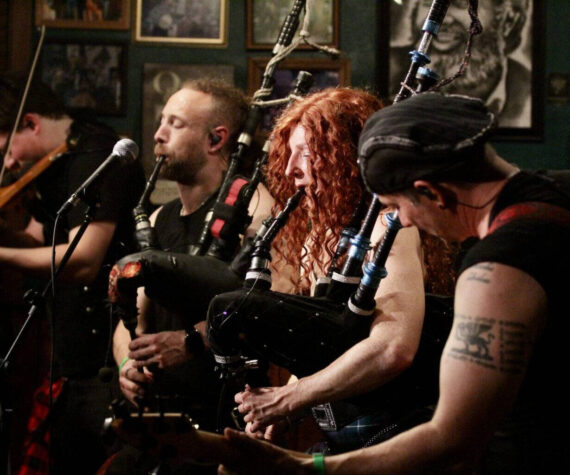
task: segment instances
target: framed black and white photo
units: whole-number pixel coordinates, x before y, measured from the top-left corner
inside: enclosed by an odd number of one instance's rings
[[[36,26],[42,26],[59,28],[94,29],[128,29],[130,24],[130,0],[35,0],[35,18]]]
[[[496,138],[533,140],[541,140],[543,132],[544,72],[543,58],[544,4],[535,0],[520,0],[508,2],[500,2],[492,0],[479,0],[478,5],[478,16],[483,27],[483,33],[474,37],[469,64],[465,74],[442,88],[442,92],[464,94],[481,98],[498,118],[499,127]],[[409,51],[417,49],[422,36],[421,29],[431,5],[431,0],[412,0],[405,2],[385,2],[383,14],[389,18],[389,33],[387,57],[389,61],[381,71],[381,92],[391,98],[397,93],[410,65]],[[431,61],[427,66],[443,79],[452,76],[459,68],[464,56],[470,21],[467,8],[469,0],[458,0],[451,3],[437,37],[433,38],[428,50]],[[379,33],[385,37],[385,29]]]
[[[73,42],[53,40],[45,43],[41,57],[41,79],[51,87],[63,100],[66,107],[72,110],[91,109],[98,115],[124,115],[126,110],[126,43],[88,42],[77,41]]]
[[[292,8],[294,0],[247,0],[246,27],[246,48],[251,49],[272,49],[277,40],[282,24]],[[310,39],[319,44],[338,47],[339,39],[339,0],[322,0],[313,3],[309,13],[309,27]],[[304,14],[301,15],[297,36],[303,24]],[[311,49],[309,45],[301,44],[298,49]]]
[[[350,85],[350,63],[348,58],[335,59],[321,58],[286,58],[278,64],[273,76],[274,82],[273,91],[268,100],[284,98],[289,94],[300,71],[306,71],[312,74],[314,82],[310,92],[323,89],[328,87],[345,86]],[[269,59],[268,57],[256,57],[248,59],[248,94],[253,95],[260,86],[263,74]],[[274,120],[280,113],[283,106],[275,106],[269,108],[261,122],[261,131],[265,133],[269,132],[273,126]]]
[[[146,63],[143,67],[142,127],[141,157],[146,176],[150,175],[156,163],[156,158],[154,154],[154,135],[158,127],[162,110],[168,99],[172,94],[181,88],[185,81],[194,79],[207,78],[214,78],[222,80],[230,84],[234,84],[234,67],[230,65],[202,65]],[[151,202],[155,204],[162,204],[178,196],[175,182],[159,179],[151,196]]]
[[[135,17],[134,40],[139,42],[207,47],[225,46],[227,42],[229,0],[136,0]]]

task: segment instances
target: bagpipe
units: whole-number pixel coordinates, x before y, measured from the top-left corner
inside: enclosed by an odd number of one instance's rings
[[[297,376],[312,374],[325,366],[355,343],[367,335],[371,319],[351,311],[340,297],[325,290],[323,297],[300,296],[271,291],[271,274],[269,267],[271,244],[277,233],[285,224],[287,218],[300,201],[305,191],[301,189],[292,196],[264,235],[257,240],[243,288],[233,292],[219,295],[213,299],[208,312],[208,339],[217,362],[220,366],[223,374],[230,375],[245,360],[252,357],[266,358],[273,363],[288,369]],[[358,233],[352,238],[343,270],[349,269],[354,273],[360,269],[364,255],[369,249],[369,241],[372,230],[371,222],[376,220],[377,212],[367,214]],[[354,288],[361,279],[354,277],[337,273],[335,276],[345,291],[350,287]],[[334,286],[331,281],[328,291]]]
[[[225,214],[243,217],[239,228],[234,224],[228,225],[232,230],[232,239],[219,238],[212,241],[211,246],[212,251],[204,255],[160,251],[155,231],[151,225],[147,214],[148,198],[153,191],[164,158],[159,156],[138,204],[133,211],[135,226],[135,237],[140,251],[125,257],[118,261],[111,271],[109,281],[109,299],[114,304],[115,312],[123,321],[125,325],[136,326],[136,298],[137,288],[144,286],[146,295],[169,310],[186,316],[187,324],[192,325],[204,319],[210,300],[217,294],[241,287],[253,242],[253,238],[246,238],[241,248],[236,253],[235,246],[251,219],[247,214],[249,203],[261,179],[263,167],[267,160],[270,143],[269,138],[264,145],[260,156],[249,179],[234,175],[234,181],[242,188],[232,205],[225,203],[217,205],[219,209],[233,209]],[[302,70],[296,80],[288,100],[291,101],[307,93],[312,83],[312,75]],[[232,259],[228,259],[230,255],[227,244],[231,242],[231,253]],[[211,211],[206,216],[213,216]]]
[[[262,117],[264,107],[290,103],[309,92],[313,80],[312,75],[304,71],[299,73],[289,95],[285,98],[271,101],[266,100],[272,93],[274,72],[277,65],[301,41],[309,42],[307,29],[305,25],[297,41],[292,40],[298,27],[300,14],[305,6],[305,0],[295,0],[291,11],[285,19],[270,61],[266,67],[261,86],[249,108],[244,130],[238,137],[236,149],[230,156],[229,165],[214,205],[208,214],[199,241],[187,254],[161,251],[147,213],[148,199],[154,187],[162,162],[159,157],[138,205],[133,212],[136,228],[136,240],[139,245],[139,252],[125,257],[117,262],[110,273],[108,294],[115,313],[119,316],[133,339],[136,335],[138,309],[136,305],[137,289],[144,286],[146,295],[166,309],[183,315],[187,328],[204,319],[211,299],[217,294],[236,289],[242,285],[249,263],[249,257],[257,239],[266,229],[263,225],[254,238],[245,238],[240,249],[240,240],[252,218],[248,214],[249,203],[262,178],[262,171],[269,155],[270,137],[265,143],[250,178],[238,175],[237,171],[253,140],[253,136]],[[319,47],[332,54],[336,52],[329,48]],[[271,217],[265,220],[264,225],[270,226]],[[308,22],[308,10],[304,21]]]
[[[229,376],[239,371],[242,364],[251,359],[265,359],[290,371],[301,378],[321,370],[357,343],[368,336],[376,306],[375,295],[382,279],[388,276],[385,265],[395,238],[401,226],[395,213],[386,215],[387,229],[372,259],[363,266],[365,255],[370,249],[369,238],[379,213],[379,201],[374,196],[372,205],[346,252],[347,256],[342,271],[334,273],[327,289],[320,288],[321,296],[303,296],[270,291],[271,279],[268,263],[270,259],[269,250],[274,233],[269,232],[258,240],[252,255],[251,264],[242,289],[217,296],[212,300],[208,314],[208,341],[223,375]],[[451,310],[447,299],[428,296],[430,319],[424,326],[420,353],[439,355],[446,337],[445,329],[451,322]],[[289,200],[279,217],[289,215],[291,206],[298,204],[300,191]]]
[[[287,369],[298,377],[310,375],[326,367],[350,348],[368,336],[376,305],[375,296],[381,281],[387,274],[385,264],[394,241],[401,226],[396,213],[385,215],[388,227],[372,260],[364,265],[365,256],[370,249],[370,237],[381,208],[377,196],[363,196],[350,223],[342,232],[328,272],[324,278],[319,279],[313,296],[290,295],[270,290],[271,279],[267,265],[260,267],[259,256],[254,254],[243,288],[214,298],[208,312],[208,339],[222,374],[228,378],[242,373],[244,365],[253,360],[263,359]],[[411,367],[384,386],[367,394],[350,398],[350,409],[342,410],[345,424],[374,407],[379,409],[389,401],[397,405],[399,400],[409,402],[416,407],[434,405],[438,397],[439,361],[451,326],[453,314],[453,297],[426,294],[424,322],[418,351]],[[412,51],[410,69],[394,102],[402,100],[409,96],[443,85],[435,73],[425,66],[430,60],[427,52],[432,38],[436,36],[450,4],[449,0],[434,0],[423,27],[423,37],[417,50]],[[470,1],[469,11],[472,21],[466,56],[471,48],[471,37],[481,31],[476,14],[476,2]],[[258,242],[258,248],[268,249],[270,244],[266,242],[275,236],[268,234]],[[337,263],[344,258],[342,269],[338,270]],[[268,254],[265,250],[263,260],[267,261]],[[360,220],[359,231],[356,224]]]
[[[344,253],[345,260],[341,270],[333,272],[329,284],[321,283],[320,296],[294,295],[271,291],[271,275],[269,268],[271,242],[302,195],[302,190],[291,197],[266,234],[257,241],[252,255],[251,264],[242,289],[216,296],[212,301],[208,312],[207,329],[208,340],[221,376],[237,386],[248,370],[269,362],[286,369],[298,377],[308,376],[323,369],[352,347],[368,337],[376,306],[375,296],[381,281],[387,274],[385,265],[394,241],[401,226],[396,213],[386,214],[387,228],[371,260],[363,265],[367,253],[370,249],[370,235],[379,215],[380,205],[376,197],[372,197],[371,205]],[[385,411],[388,430],[382,436],[387,438],[426,417],[426,408],[437,402],[439,361],[452,321],[451,299],[433,295],[426,295],[426,312],[418,351],[411,367],[385,385],[368,393],[354,396],[346,400],[317,406],[312,411],[319,426],[326,431],[336,430],[364,415]],[[350,226],[342,233],[351,235]]]
[[[248,214],[249,204],[262,178],[262,171],[269,153],[270,139],[265,142],[261,155],[256,161],[251,176],[245,177],[236,173],[253,141],[253,137],[263,115],[264,108],[276,105],[289,103],[306,94],[312,85],[312,75],[304,71],[300,72],[288,96],[277,100],[267,101],[273,90],[273,75],[278,65],[302,40],[330,54],[338,54],[336,50],[310,43],[308,29],[309,10],[305,0],[295,0],[282,26],[270,60],[263,75],[261,87],[257,91],[249,108],[244,128],[238,138],[236,148],[230,155],[229,164],[213,207],[208,213],[198,241],[190,250],[189,254],[166,252],[159,250],[145,208],[147,199],[153,188],[161,163],[159,158],[139,203],[134,212],[136,227],[136,238],[141,252],[124,257],[116,263],[110,274],[108,295],[115,311],[124,321],[136,326],[136,289],[143,286],[147,296],[168,310],[183,315],[188,327],[204,319],[210,301],[216,294],[236,289],[241,286],[248,266],[253,239],[245,238],[241,246],[241,240],[252,218]],[[298,28],[303,8],[305,12],[303,29],[297,39],[293,38]]]

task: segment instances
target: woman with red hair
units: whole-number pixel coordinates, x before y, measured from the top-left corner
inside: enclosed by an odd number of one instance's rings
[[[357,164],[357,147],[359,134],[367,118],[374,112],[382,107],[381,101],[373,95],[362,90],[345,88],[323,90],[293,104],[281,117],[274,128],[271,149],[266,172],[268,187],[276,200],[275,209],[281,208],[298,187],[305,186],[306,196],[296,212],[292,214],[274,246],[280,259],[299,271],[293,276],[295,292],[309,294],[311,275],[322,275],[326,273],[339,240],[341,231],[348,223],[363,194],[363,188]]]
[[[275,271],[289,276],[291,285],[284,287],[280,277],[271,290],[309,294],[319,278],[327,273],[343,229],[348,223],[364,192],[357,164],[357,148],[359,135],[367,118],[382,106],[381,100],[366,91],[348,88],[334,88],[315,93],[291,105],[278,120],[274,129],[266,175],[268,188],[281,209],[299,187],[304,187],[307,194],[274,241]],[[386,265],[389,276],[383,279],[376,296],[376,311],[372,318],[369,336],[360,341],[322,370],[279,387],[261,388],[247,387],[235,396],[239,411],[244,415],[248,432],[260,438],[271,439],[279,426],[284,426],[295,416],[310,408],[325,435],[331,452],[339,452],[381,441],[379,433],[386,429],[386,415],[377,399],[371,412],[364,414],[351,412],[352,408],[341,404],[349,398],[370,392],[389,382],[411,365],[418,348],[424,315],[424,288],[420,240],[417,229],[404,229],[399,232]],[[377,221],[372,236],[372,244],[377,243],[387,227],[381,214]],[[317,346],[307,351],[320,351]],[[390,431],[381,437],[391,436]]]

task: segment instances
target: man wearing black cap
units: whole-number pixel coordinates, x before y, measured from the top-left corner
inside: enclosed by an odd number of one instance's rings
[[[271,460],[280,473],[374,473],[457,473],[504,474],[567,473],[569,468],[568,393],[557,383],[566,370],[561,352],[569,327],[564,298],[570,287],[567,271],[570,255],[565,246],[570,242],[570,183],[564,173],[524,172],[502,159],[485,143],[494,125],[494,117],[479,100],[463,96],[448,96],[425,92],[377,112],[368,121],[359,139],[360,168],[366,185],[377,194],[382,203],[398,210],[403,226],[415,226],[449,240],[478,239],[464,257],[456,285],[454,323],[441,359],[439,402],[432,420],[368,449],[325,458],[280,451],[227,430],[226,437],[237,452],[227,456],[224,465],[237,472],[253,473],[256,467],[268,467]]]

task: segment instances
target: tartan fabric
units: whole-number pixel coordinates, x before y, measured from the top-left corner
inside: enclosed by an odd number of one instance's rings
[[[346,425],[337,431],[323,432],[329,449],[331,454],[335,454],[342,453],[378,444],[393,437],[398,434],[414,426],[431,419],[433,412],[433,407],[419,407],[412,411],[405,410],[398,414],[383,412],[365,415]]]
[[[379,442],[388,438],[399,428],[397,424],[392,424],[388,423],[384,414],[373,414],[364,416],[336,431],[328,432],[324,432],[325,436],[329,443],[332,453],[341,453],[349,450],[353,450],[367,446],[371,440],[376,438],[378,434],[386,437],[380,437],[378,441]]]
[[[49,381],[45,380],[43,384],[35,391],[33,404],[31,414],[28,420],[27,429],[28,433],[24,445],[24,460],[21,467],[17,470],[17,475],[28,475],[49,474],[49,447],[50,439],[49,422],[50,396],[49,392],[50,388]],[[64,386],[65,379],[61,378],[52,383],[52,389],[53,403],[55,403],[61,394]]]

